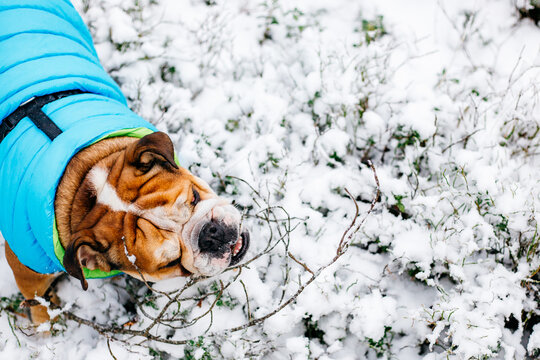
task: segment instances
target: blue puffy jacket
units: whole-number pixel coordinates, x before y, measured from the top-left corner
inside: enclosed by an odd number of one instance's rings
[[[0,144],[0,231],[7,242],[22,263],[39,273],[52,273],[64,270],[62,263],[63,251],[55,233],[54,200],[57,186],[68,162],[79,150],[107,136],[141,136],[156,130],[153,126],[129,110],[124,97],[116,83],[108,76],[100,64],[88,30],[72,5],[66,0],[0,0],[0,119],[4,119],[23,103],[35,96],[44,95],[66,90],[78,89],[88,93],[66,97],[45,105],[42,110],[63,132],[52,141],[26,117],[16,126]],[[100,273],[93,276],[86,271],[88,277],[99,277]]]

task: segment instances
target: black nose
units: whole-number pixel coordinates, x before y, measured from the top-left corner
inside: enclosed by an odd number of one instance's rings
[[[218,222],[210,221],[202,227],[202,228],[199,234],[199,249],[204,252],[217,252],[224,249],[228,243],[230,239],[228,239],[227,228],[222,224]]]

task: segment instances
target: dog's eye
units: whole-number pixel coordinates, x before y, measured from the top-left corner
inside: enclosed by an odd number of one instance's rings
[[[191,202],[192,206],[193,206],[197,205],[200,201],[200,195],[197,190],[193,189],[193,198]]]

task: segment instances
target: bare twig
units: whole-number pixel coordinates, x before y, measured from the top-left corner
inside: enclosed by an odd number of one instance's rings
[[[110,344],[110,339],[111,338],[107,337],[107,344],[108,350],[111,356],[114,360],[118,360],[112,351]]]
[[[307,265],[299,260],[290,252],[288,252],[288,256],[292,259],[297,263],[300,265],[307,271],[313,275],[314,273]]]
[[[246,287],[243,281],[241,279],[240,282],[244,290],[245,296],[246,296],[247,312],[248,316],[248,320],[251,321],[252,318],[251,313],[250,307],[249,298]]]

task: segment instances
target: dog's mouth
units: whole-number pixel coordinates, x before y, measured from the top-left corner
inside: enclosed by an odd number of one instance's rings
[[[250,239],[249,232],[245,231],[241,233],[241,234],[237,242],[231,245],[231,260],[229,266],[236,265],[243,258],[247,251],[249,247]]]
[[[230,246],[230,259],[229,266],[234,266],[240,262],[247,252],[249,247],[250,241],[250,236],[248,231],[242,232],[237,241]],[[182,256],[176,259],[161,267],[160,269],[170,268],[179,266],[183,273],[187,276],[194,274],[182,265]]]

